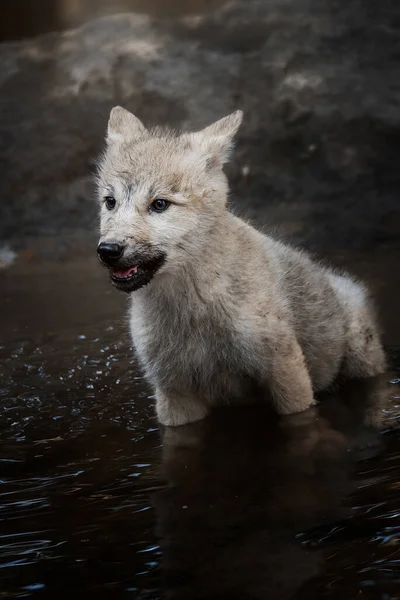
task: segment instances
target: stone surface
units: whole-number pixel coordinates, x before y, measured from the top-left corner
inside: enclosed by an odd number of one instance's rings
[[[95,159],[101,148],[108,112],[112,106],[119,103],[138,114],[145,122],[200,127],[240,107],[246,112],[233,163],[229,168],[235,208],[267,228],[285,233],[293,240],[321,253],[335,253],[350,248],[366,251],[373,246],[397,248],[400,222],[398,146],[400,142],[400,96],[399,71],[400,9],[393,2],[365,0],[249,0],[229,2],[211,13],[162,19],[141,14],[124,14],[97,19],[77,29],[43,36],[30,41],[1,44],[0,51],[0,162],[1,168],[0,241],[18,249],[36,244],[41,235],[56,236],[64,250],[96,229],[96,210],[91,179]]]

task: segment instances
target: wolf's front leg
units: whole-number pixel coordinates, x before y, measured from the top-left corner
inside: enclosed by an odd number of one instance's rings
[[[313,394],[312,385],[310,377],[302,350],[293,332],[286,329],[278,328],[274,336],[269,345],[269,357],[268,364],[269,368],[268,379],[270,384],[274,406],[279,414],[289,414],[303,411],[316,404]]]
[[[209,410],[206,404],[190,393],[179,393],[173,390],[165,390],[158,388],[156,390],[156,411],[159,422],[166,426],[178,426],[201,420],[207,416]]]

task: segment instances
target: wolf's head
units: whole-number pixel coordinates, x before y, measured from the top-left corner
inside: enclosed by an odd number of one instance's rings
[[[100,259],[109,268],[112,281],[116,287],[128,292],[138,289],[149,282],[158,271],[174,271],[191,258],[201,260],[201,256],[194,256],[198,247],[201,254],[201,239],[207,244],[207,235],[225,209],[228,189],[226,177],[223,172],[223,164],[227,161],[233,144],[232,140],[242,121],[242,112],[238,111],[218,121],[199,132],[179,134],[160,129],[147,130],[140,120],[120,106],[111,110],[107,134],[107,146],[99,168],[98,189],[101,206],[100,213],[100,225],[101,233],[98,251]]]

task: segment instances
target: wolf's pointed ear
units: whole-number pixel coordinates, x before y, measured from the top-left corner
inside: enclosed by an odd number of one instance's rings
[[[124,142],[132,142],[147,134],[147,130],[141,121],[131,113],[118,105],[111,110],[108,124],[106,140],[108,144]]]
[[[243,113],[240,109],[217,121],[199,132],[194,134],[195,139],[201,144],[202,148],[211,154],[212,159],[209,164],[211,165],[212,163],[222,165],[228,161],[233,145],[233,139],[241,124],[243,117]]]

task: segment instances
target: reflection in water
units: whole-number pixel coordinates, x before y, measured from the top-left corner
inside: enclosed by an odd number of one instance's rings
[[[206,421],[179,428],[164,430],[163,467],[168,487],[154,495],[167,598],[176,599],[283,599],[318,597],[389,597],[399,587],[396,572],[396,541],[399,531],[395,519],[400,508],[397,473],[399,457],[389,431],[383,436],[378,431],[383,428],[391,430],[396,412],[385,405],[391,394],[382,382],[352,384],[335,395],[326,398],[319,408],[279,420],[260,407],[220,411]]]
[[[313,411],[279,420],[261,406],[217,412],[202,423],[159,432],[147,386],[143,383],[123,332],[125,328],[110,311],[107,281],[93,276],[93,267],[57,263],[51,268],[16,267],[1,274],[6,294],[0,295],[0,343],[1,541],[1,598],[72,598],[204,599],[367,598],[396,598],[399,576],[399,436],[395,426],[399,414],[400,378],[394,372],[378,382],[349,385],[328,397]],[[114,314],[123,314],[117,294]],[[393,364],[400,364],[400,355],[393,356]]]

